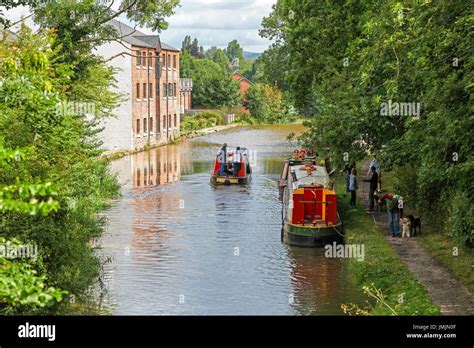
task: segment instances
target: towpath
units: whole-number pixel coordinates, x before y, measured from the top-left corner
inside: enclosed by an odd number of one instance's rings
[[[434,304],[438,306],[444,315],[474,315],[474,297],[465,286],[456,280],[448,269],[422,247],[416,237],[414,238],[394,238],[389,234],[386,213],[377,212],[369,213],[372,217],[375,224],[388,242],[393,248],[415,277],[427,290],[430,297]],[[367,210],[368,204],[369,184],[363,182],[371,161],[367,160],[362,163],[362,168],[358,175],[359,184],[360,188],[358,194],[363,205]]]

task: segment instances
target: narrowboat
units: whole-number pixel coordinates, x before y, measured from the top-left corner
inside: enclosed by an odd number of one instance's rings
[[[221,163],[218,155],[216,158],[213,171],[210,180],[212,185],[245,185],[250,184],[252,171],[249,158],[249,150],[240,146],[240,166],[236,173],[234,169],[235,164],[234,161],[234,156],[236,156],[237,148],[228,146],[226,149],[226,158],[225,163]],[[221,175],[221,166],[225,166],[223,175]]]
[[[322,246],[335,241],[339,242],[343,240],[343,224],[337,206],[337,195],[334,189],[334,184],[328,173],[328,162],[319,159],[315,153],[307,150],[295,150],[293,157],[285,161],[282,170],[279,183],[280,194],[283,204],[282,216],[283,220],[282,235],[282,240],[290,245],[310,247]]]

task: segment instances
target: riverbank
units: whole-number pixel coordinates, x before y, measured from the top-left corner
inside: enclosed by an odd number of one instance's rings
[[[232,123],[234,124],[216,126],[193,131],[186,133],[180,135],[180,137],[161,144],[147,147],[143,149],[133,150],[127,150],[107,151],[102,154],[100,158],[110,161],[114,161],[126,156],[138,153],[152,149],[174,144],[178,143],[182,141],[198,137],[206,136],[214,133],[226,130],[236,127],[243,126],[238,123]]]
[[[364,289],[369,299],[374,300],[373,296],[377,296],[381,299],[375,303],[372,308],[365,308],[358,312],[362,308],[356,307],[349,311],[351,314],[386,315],[439,315],[440,311],[430,298],[425,288],[420,284],[407,267],[399,258],[397,254],[384,237],[369,215],[365,211],[359,198],[356,209],[349,209],[349,196],[344,197],[345,191],[344,179],[340,177],[337,181],[337,191],[341,198],[339,203],[344,216],[345,240],[346,244],[359,244],[364,246],[365,253],[364,262],[356,259],[350,259],[349,266],[355,282],[359,287]],[[358,178],[360,182],[362,185],[362,178]],[[376,294],[379,288],[380,293]]]
[[[461,245],[451,238],[438,230],[438,226],[435,226],[422,217],[422,233],[416,237],[417,247],[421,247],[423,251],[428,253],[432,257],[436,259],[436,263],[441,265],[446,272],[450,273],[460,285],[455,285],[461,287],[465,286],[467,288],[463,293],[469,292],[472,299],[474,292],[474,274],[473,270],[474,260],[474,252],[465,246]],[[383,188],[388,192],[396,192],[396,183],[392,173],[388,172],[383,173]],[[408,206],[405,210],[405,215],[411,214],[415,216],[419,216],[415,210]],[[445,283],[450,278],[443,278]],[[414,240],[413,237],[410,241]],[[463,297],[466,295],[460,295]]]
[[[441,314],[450,315],[465,315],[474,313],[473,297],[465,286],[461,284],[441,262],[422,247],[423,243],[418,241],[423,238],[393,238],[388,232],[386,213],[375,212],[367,214],[362,208],[368,208],[368,195],[369,191],[366,183],[363,183],[364,175],[368,172],[369,161],[365,160],[362,165],[358,179],[361,187],[358,192],[360,206],[359,210],[365,215],[365,221],[370,221],[371,228],[376,231],[377,237],[385,240],[385,244],[389,245],[391,254],[395,254],[398,263],[403,262],[403,268],[409,271],[411,279],[415,279],[414,283],[401,286],[397,284],[398,291],[403,294],[404,301],[408,301],[410,297],[414,297],[414,305],[418,307],[418,301],[426,302],[426,297],[439,308]],[[383,186],[387,189],[386,183],[392,181],[386,173]],[[430,313],[421,311],[413,314],[438,314],[430,311]],[[444,253],[452,252],[452,250],[444,249]],[[398,281],[395,277],[394,281]]]

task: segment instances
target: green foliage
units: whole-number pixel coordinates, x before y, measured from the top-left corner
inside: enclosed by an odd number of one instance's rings
[[[41,258],[33,261],[37,264],[35,266],[31,260],[15,259],[11,259],[9,253],[17,248],[26,247],[18,239],[7,240],[3,237],[0,237],[0,246],[1,250],[0,257],[0,314],[33,314],[38,313],[41,309],[53,306],[62,301],[67,292],[56,288],[46,286],[46,274],[38,275],[37,269],[44,268]]]
[[[46,277],[44,274],[38,276],[36,271],[29,264],[25,263],[11,262],[0,257],[0,314],[15,314],[26,313],[31,314],[41,308],[48,307],[59,303],[68,292],[52,287],[47,287],[45,284]]]
[[[180,56],[181,62],[181,77],[193,78],[193,102],[194,106],[207,107],[205,108],[232,106],[238,105],[240,100],[239,89],[239,84],[231,79],[230,74],[217,63],[209,59],[202,59],[196,58],[188,53],[184,52]]]
[[[230,72],[230,61],[228,57],[223,50],[216,47],[212,47],[206,51],[206,57],[210,59],[219,65],[223,71],[227,71]]]
[[[199,43],[197,38],[192,39],[191,36],[187,35],[184,39],[182,45],[182,52],[186,52],[193,56],[193,57],[200,58],[204,58],[204,51],[202,46],[199,46]]]
[[[474,118],[470,98],[472,94],[473,66],[472,50],[474,15],[468,2],[453,2],[448,0],[399,2],[398,0],[380,1],[315,2],[310,0],[279,0],[270,15],[264,19],[261,34],[275,40],[275,44],[261,58],[260,81],[277,84],[289,96],[302,115],[306,116],[306,125],[311,129],[302,138],[303,142],[312,147],[328,149],[332,157],[340,163],[346,152],[353,161],[364,157],[367,151],[380,154],[383,170],[399,167],[401,171],[412,172],[412,181],[416,178],[416,194],[411,202],[427,218],[445,216],[448,209],[456,216],[456,227],[462,232],[452,233],[458,241],[472,241],[474,226],[468,216],[472,213],[469,204],[458,204],[456,200],[474,201],[472,174],[474,167],[474,138],[470,130],[474,128]],[[390,101],[401,103],[419,103],[422,115],[382,115],[382,103]],[[448,230],[453,219],[435,219]],[[400,182],[402,196],[409,195],[408,187]]]
[[[244,106],[250,110],[250,114],[255,118],[257,122],[264,123],[285,123],[290,122],[297,118],[297,115],[291,106],[285,100],[282,93],[277,88],[262,84],[256,84],[250,85],[250,87],[244,98]]]
[[[223,124],[223,115],[217,112],[211,111],[206,111],[197,113],[191,117],[192,116],[187,116],[181,124],[181,132],[184,133],[189,133],[189,132],[212,127]]]
[[[349,265],[355,277],[355,281],[359,286],[364,287],[364,291],[369,294],[367,287],[374,289],[379,294],[377,302],[373,308],[367,309],[370,315],[394,315],[394,311],[398,315],[439,315],[440,311],[431,301],[426,290],[418,282],[399,258],[391,246],[386,242],[382,233],[377,228],[368,214],[361,208],[349,210],[346,199],[338,202],[344,215],[345,237],[345,242],[349,244],[359,244],[364,245],[364,261],[360,262],[356,259],[351,259]],[[345,189],[344,179],[339,177],[337,183],[338,192]],[[379,295],[383,292],[383,297]]]
[[[55,36],[48,32],[42,31],[37,35],[24,27],[19,33],[19,40],[12,42],[0,42],[0,51],[4,52],[4,58],[0,63],[0,163],[2,167],[0,174],[0,200],[2,207],[0,218],[0,233],[8,239],[17,239],[38,245],[44,264],[29,265],[4,263],[4,283],[18,282],[21,286],[17,289],[24,298],[17,298],[14,292],[0,295],[0,299],[7,307],[5,311],[16,313],[21,310],[14,305],[19,301],[32,307],[53,304],[60,298],[59,293],[51,287],[58,288],[75,295],[79,300],[99,275],[100,265],[90,244],[91,239],[100,237],[105,221],[96,214],[104,207],[107,198],[118,193],[117,180],[108,173],[107,164],[96,157],[100,152],[95,136],[96,130],[93,122],[88,121],[81,112],[62,112],[58,105],[69,102],[70,90],[76,90],[75,97],[81,100],[82,90],[74,85],[74,74],[69,65],[59,62],[62,50],[54,44]],[[92,74],[87,80],[91,87],[101,85],[103,81],[95,83]],[[88,98],[88,92],[84,90],[84,100]],[[47,277],[48,287],[44,284]]]
[[[108,21],[121,15],[125,14],[130,21],[135,22],[139,25],[148,27],[155,31],[160,31],[166,29],[168,25],[165,18],[173,14],[173,10],[179,5],[179,0],[123,0],[115,2],[120,5],[117,10],[112,10],[111,2],[106,1],[86,0],[81,1],[61,0],[48,1],[28,0],[2,0],[2,7],[8,10],[20,6],[28,6],[35,16],[35,20],[40,19],[40,21],[48,16],[52,27],[57,19],[67,20],[70,21],[70,27],[81,28],[81,32],[75,32],[83,38],[87,37],[91,42],[101,36],[101,32],[104,28],[101,26]],[[0,8],[0,24],[10,25],[11,21],[4,17],[3,13]],[[71,36],[70,41],[75,40]]]

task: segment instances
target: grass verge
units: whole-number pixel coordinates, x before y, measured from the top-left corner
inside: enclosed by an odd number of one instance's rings
[[[422,216],[422,222],[423,226],[422,234],[416,237],[423,248],[434,257],[449,270],[457,280],[468,288],[474,294],[474,251],[460,244],[439,230],[439,226],[435,226]],[[384,182],[384,189],[390,192],[396,190],[397,186],[395,176],[390,172],[384,172],[382,177]],[[415,216],[419,216],[416,210],[408,206],[405,210],[405,215],[411,214]]]
[[[364,260],[350,259],[349,267],[356,284],[362,288],[369,289],[370,293],[366,292],[371,298],[378,288],[381,295],[372,307],[359,312],[375,315],[428,315],[440,315],[440,309],[433,304],[427,293],[426,289],[418,282],[385,239],[370,217],[359,204],[356,209],[349,209],[348,198],[343,197],[345,186],[343,180],[339,179],[337,184],[338,192],[341,197],[339,204],[344,217],[345,237],[346,244],[359,244],[364,246],[365,255]]]

